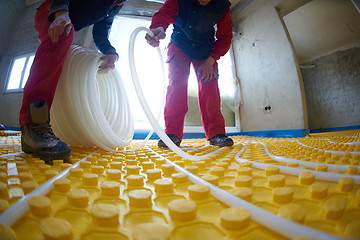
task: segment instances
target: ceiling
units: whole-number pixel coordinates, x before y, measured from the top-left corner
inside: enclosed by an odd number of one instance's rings
[[[360,15],[354,4],[360,5],[359,0],[284,0],[276,7],[283,18],[293,44],[298,59],[300,63],[310,60],[328,53],[354,45],[360,46]],[[128,0],[126,4],[121,11],[121,15],[147,16],[151,17],[161,6],[165,0]],[[236,12],[244,8],[254,0],[229,0],[232,4],[231,11]],[[25,0],[28,5],[42,0]]]
[[[356,46],[360,47],[360,14],[351,0],[313,0],[300,7],[284,16],[283,18],[293,43],[297,57],[300,63],[308,61],[326,54],[352,46]]]
[[[152,16],[161,6],[165,1],[166,0],[128,0],[121,11],[121,14],[129,15]],[[246,3],[243,5],[246,5],[253,0],[229,0],[232,4],[231,8],[233,9],[237,4],[242,3]],[[42,1],[43,0],[25,0],[26,4],[29,5]]]
[[[121,11],[121,14],[126,15],[134,15],[139,16],[137,15],[144,16],[149,16],[151,17],[161,6],[165,1],[166,0],[128,0],[126,4],[124,6]],[[235,6],[243,4],[242,5],[244,6],[254,0],[229,0],[231,3],[231,9],[235,9]]]

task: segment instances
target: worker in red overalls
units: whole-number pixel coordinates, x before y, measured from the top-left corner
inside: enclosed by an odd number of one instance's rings
[[[174,143],[179,147],[183,134],[184,119],[188,109],[187,104],[187,87],[191,63],[195,70],[198,81],[198,99],[201,117],[206,137],[209,141],[211,145],[220,146],[229,146],[233,145],[233,140],[225,135],[225,124],[220,107],[220,94],[218,86],[218,71],[216,61],[228,51],[230,47],[232,38],[232,23],[230,15],[230,2],[227,0],[166,0],[158,12],[154,14],[150,28],[155,35],[153,39],[147,34],[145,37],[149,44],[155,47],[159,45],[159,40],[165,38],[165,31],[170,24],[173,24],[173,32],[171,36],[171,41],[168,47],[167,59],[169,76],[169,84],[167,88],[166,102],[164,111],[165,125],[165,132]],[[158,143],[158,147],[167,147],[161,139]],[[217,25],[217,31],[213,28]]]
[[[108,68],[113,69],[118,58],[115,48],[110,43],[108,39],[109,32],[115,16],[119,11],[126,0],[45,0],[38,9],[35,17],[34,24],[35,28],[39,35],[40,46],[38,47],[23,94],[23,101],[19,118],[22,134],[21,138],[22,150],[27,153],[32,153],[36,156],[46,161],[57,159],[64,159],[69,157],[71,152],[69,147],[55,136],[51,129],[49,113],[52,103],[57,85],[62,71],[64,62],[74,38],[74,32],[88,26],[93,25],[93,36],[94,42],[97,47],[104,55],[101,59],[105,62],[99,67],[103,69]]]

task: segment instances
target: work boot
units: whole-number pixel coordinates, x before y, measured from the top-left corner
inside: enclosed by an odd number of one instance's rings
[[[173,141],[176,146],[180,146],[181,140],[174,134],[167,134],[167,136]],[[160,139],[158,142],[158,147],[163,148],[168,148],[168,146]]]
[[[218,146],[221,147],[228,146],[232,146],[234,144],[232,139],[227,137],[227,136],[223,134],[219,134],[210,139],[209,140],[210,145]]]
[[[71,151],[67,144],[58,139],[54,134],[49,123],[50,121],[48,106],[46,101],[35,101],[28,104],[28,110],[30,121],[30,123],[25,125],[20,128],[22,133],[21,138],[22,150],[26,153],[32,153],[36,157],[46,161],[66,159],[71,155]]]

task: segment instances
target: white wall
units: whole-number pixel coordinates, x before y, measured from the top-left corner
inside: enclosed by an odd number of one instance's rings
[[[237,75],[240,81],[242,97],[242,103],[240,107],[241,126],[243,131],[283,130],[307,128],[306,104],[303,95],[302,81],[301,77],[291,43],[288,38],[282,20],[279,16],[275,8],[282,0],[270,0],[266,1],[258,0],[254,0],[245,9],[233,14],[233,21],[235,25],[234,31],[241,31],[241,35],[234,36],[233,45],[237,70]],[[265,111],[263,107],[269,105],[271,106],[271,111]]]

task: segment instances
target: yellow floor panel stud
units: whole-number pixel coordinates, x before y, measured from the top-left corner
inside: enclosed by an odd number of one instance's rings
[[[182,150],[189,154],[199,156],[210,154],[200,161],[192,161],[178,156],[170,150],[158,148],[155,140],[148,141],[146,145],[134,151],[126,150],[110,152],[94,147],[71,146],[72,156],[65,161],[60,159],[47,163],[28,154],[21,153],[20,134],[13,132],[0,132],[0,238],[24,240],[64,239],[85,240],[115,239],[134,240],[182,240],[291,239],[360,239],[360,130],[345,131],[313,134],[303,138],[270,138],[243,136],[233,136],[234,146],[221,148],[209,146],[206,139],[184,139],[181,146]],[[129,150],[141,141],[133,140]]]

